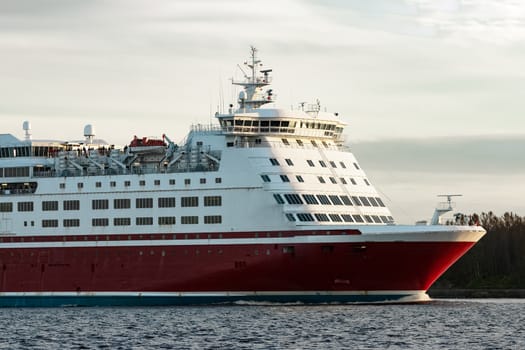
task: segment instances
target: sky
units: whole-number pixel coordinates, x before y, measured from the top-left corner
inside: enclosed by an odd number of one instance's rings
[[[322,108],[338,113],[347,124],[346,138],[369,177],[385,197],[396,219],[405,223],[430,218],[439,193],[462,193],[456,201],[459,212],[492,211],[500,215],[509,210],[525,216],[525,5],[520,0],[445,0],[441,1],[391,0],[270,0],[262,2],[249,1],[95,0],[0,0],[0,133],[12,133],[22,138],[22,121],[31,121],[34,139],[81,139],[84,125],[93,124],[98,137],[119,144],[128,143],[134,135],[160,136],[164,133],[174,140],[182,140],[192,123],[210,123],[217,108],[235,99],[237,91],[231,88],[228,79],[241,77],[236,65],[248,57],[250,44],[256,46],[266,66],[273,68],[273,88],[281,107],[297,106],[300,102],[320,100]]]

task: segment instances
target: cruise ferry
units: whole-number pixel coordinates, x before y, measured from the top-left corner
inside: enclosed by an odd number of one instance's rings
[[[8,133],[0,135],[0,306],[44,306],[165,305],[252,302],[328,303],[335,302],[415,302],[428,300],[427,288],[485,234],[480,226],[399,225],[343,139],[344,121],[337,113],[324,112],[317,103],[287,110],[276,107],[274,93],[270,88],[272,70],[263,66],[254,47],[243,69],[244,79],[232,83],[241,87],[236,107],[232,104],[222,113],[216,113],[217,125],[193,125],[183,142],[176,144],[167,136],[152,138],[130,135],[131,143],[121,147],[96,138],[94,126],[85,125],[83,137],[67,141],[33,140],[29,122],[23,122],[24,134],[20,139]]]

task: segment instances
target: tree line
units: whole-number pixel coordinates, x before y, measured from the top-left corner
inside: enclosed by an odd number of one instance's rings
[[[492,211],[480,215],[474,214],[470,217],[479,218],[479,222],[487,231],[486,235],[436,281],[433,288],[482,289],[525,289],[525,217],[521,217],[513,213],[506,213],[501,216],[496,216]]]

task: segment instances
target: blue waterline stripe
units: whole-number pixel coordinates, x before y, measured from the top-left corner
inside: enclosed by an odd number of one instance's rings
[[[52,296],[34,295],[0,296],[0,307],[61,307],[74,306],[78,307],[85,306],[97,306],[101,307],[108,306],[162,306],[195,305],[232,304],[238,302],[257,302],[290,303],[318,304],[325,303],[366,303],[389,302],[393,303],[400,302],[405,298],[412,296],[412,294],[377,294],[359,295],[262,295],[240,296],[141,296],[79,295],[62,295]]]

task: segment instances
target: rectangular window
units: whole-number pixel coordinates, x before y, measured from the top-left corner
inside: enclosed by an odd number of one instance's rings
[[[5,203],[0,203],[0,212],[12,212],[13,210],[13,203],[9,202],[3,202]]]
[[[379,206],[384,207],[385,207],[385,205],[381,199],[380,198],[376,198],[377,202],[379,205]]]
[[[342,168],[346,168],[346,167],[345,163],[341,161],[340,164]]]
[[[289,143],[287,139],[281,139],[283,144],[288,145],[289,145]]]
[[[96,182],[95,184],[96,188],[100,188],[102,185],[102,183],[100,182]]]
[[[337,182],[335,178],[333,177],[329,177],[330,181],[334,184],[337,184]]]
[[[195,197],[182,197],[181,200],[181,207],[196,207],[199,205],[198,202],[198,197],[194,196]]]
[[[215,179],[215,183],[222,183],[222,178],[218,177],[216,178]]]
[[[29,212],[34,210],[34,207],[33,202],[18,202],[17,208],[19,212]]]
[[[347,183],[346,179],[344,178],[340,178],[340,181],[341,183],[346,185]]]
[[[381,218],[380,220],[379,216],[375,215],[372,215],[372,220],[373,218],[374,223],[381,223]]]
[[[330,221],[327,215],[325,214],[321,214],[318,213],[314,214],[314,215],[317,220],[318,221],[322,222],[326,222]]]
[[[290,182],[290,181],[287,175],[280,175],[280,177],[283,183],[284,182]]]
[[[360,206],[362,206],[362,204],[358,197],[357,196],[353,196],[351,197],[355,205]]]
[[[58,201],[43,201],[42,204],[42,211],[57,211],[58,209]]]
[[[285,159],[285,160],[287,164],[287,165],[292,166],[294,165],[293,161],[290,159]]]
[[[339,214],[329,214],[329,216],[332,222],[342,222],[342,220]]]
[[[353,185],[357,185],[357,182],[354,180],[356,179],[350,178],[350,180]]]
[[[159,198],[158,199],[158,207],[161,208],[168,208],[175,207],[176,205],[176,198],[174,197],[161,197]]]
[[[65,189],[66,188],[66,184],[64,183],[60,183],[59,186],[60,189]]]
[[[85,187],[83,185],[83,183],[79,183],[81,182],[77,183],[77,188],[81,189],[81,188]]]
[[[299,146],[303,146],[303,144],[302,140],[297,139],[296,142]]]
[[[275,166],[281,165],[280,164],[277,159],[273,158],[271,158],[269,159],[271,164]]]
[[[353,215],[353,220],[354,218],[355,222],[362,223],[364,222],[363,218],[359,215]]]
[[[136,198],[136,208],[138,209],[149,208],[153,208],[153,198]]]
[[[176,218],[173,216],[169,216],[165,217],[158,217],[158,224],[161,225],[175,225],[176,223]]]
[[[116,181],[110,181],[110,187],[116,187]]]
[[[284,196],[286,200],[289,204],[303,204],[303,202],[298,194],[284,194]]]
[[[337,168],[336,163],[333,161],[331,161],[329,162],[332,168]]]
[[[322,167],[326,167],[326,163],[324,161],[320,160],[319,163],[321,166]]]
[[[169,185],[175,185],[176,184],[176,180],[174,179],[169,179]]]
[[[356,169],[359,170],[360,170],[360,168],[357,163],[354,162],[353,164]]]
[[[339,197],[341,198],[341,199],[344,204],[344,205],[351,206],[353,205],[349,197],[345,195]]]
[[[335,195],[330,195],[329,197],[331,201],[334,205],[343,205],[342,201],[340,200],[339,196]]]
[[[360,196],[359,198],[363,204],[365,206],[369,206],[367,207],[371,206],[371,205],[367,198],[363,196]]]
[[[63,210],[79,210],[80,208],[80,204],[79,200],[67,200],[63,202]]]
[[[140,180],[139,182],[139,186],[145,186],[146,185],[146,181],[144,180]]]
[[[324,178],[322,176],[318,176],[318,178],[319,182],[324,184],[325,182]]]
[[[388,223],[386,224],[390,223],[390,220],[388,220],[387,216],[380,216],[381,219],[383,223]]]
[[[184,181],[185,185],[190,185],[191,183],[191,179],[185,179]]]
[[[285,215],[288,220],[288,221],[295,222],[296,220],[294,215],[290,213],[286,213]]]
[[[129,209],[130,207],[130,199],[114,199],[114,209]]]
[[[368,180],[366,179],[364,179],[365,184],[368,186],[370,186],[370,184]]]
[[[308,213],[298,213],[297,216],[298,220],[302,222],[309,222],[314,221],[314,219],[312,215]]]
[[[206,179],[204,178],[200,178],[200,184],[206,184]]]
[[[278,204],[283,204],[285,203],[281,195],[279,194],[273,194],[273,196]]]
[[[79,227],[80,225],[80,220],[78,219],[64,219],[63,222],[63,226],[66,227]]]
[[[354,222],[354,220],[353,220],[351,215],[347,214],[342,214],[341,216],[344,221],[347,222]]]
[[[267,175],[261,175],[262,180],[265,182],[271,182],[270,177]]]
[[[181,216],[181,224],[198,224],[198,216]]]
[[[319,203],[314,195],[310,194],[303,194],[302,196],[304,200],[307,204],[316,205],[320,204]]]
[[[313,161],[311,160],[307,160],[308,165],[311,167],[315,167],[315,165]]]
[[[109,208],[109,201],[106,199],[94,199],[96,200],[92,200],[92,209],[95,210],[104,210]]]
[[[92,221],[92,226],[95,227],[104,227],[109,225],[109,219],[107,218],[93,218]]]
[[[156,179],[155,181],[154,179],[154,184],[155,186],[159,186],[160,184],[160,180]]]
[[[49,219],[47,220],[42,220],[42,226],[43,228],[47,228],[58,227],[58,220],[54,219],[49,220]]]
[[[368,197],[369,202],[373,205],[371,206],[377,207],[379,206],[376,200],[374,200],[376,199],[372,197]]]
[[[364,217],[367,223],[373,223],[373,222],[372,218],[368,215],[364,215]]]
[[[211,215],[209,216],[204,216],[204,224],[221,224],[222,222],[222,216],[218,215]]]
[[[313,140],[311,140],[311,144],[315,147],[317,148],[318,147],[317,143]]]
[[[131,225],[131,221],[130,218],[114,218],[113,221],[113,225],[116,226],[127,226]]]
[[[131,184],[131,182],[129,181],[125,181],[124,184],[125,187],[129,187]]]
[[[136,225],[139,226],[148,225],[152,225],[153,223],[153,218],[151,217],[137,217],[136,220]]]
[[[302,176],[300,175],[296,175],[296,178],[298,182],[304,182],[304,180]]]
[[[205,196],[204,199],[204,206],[221,206],[222,204],[222,197],[220,196]]]
[[[329,199],[328,200],[328,196],[324,195],[317,195],[317,197],[320,203],[324,205],[331,205],[331,203]]]

